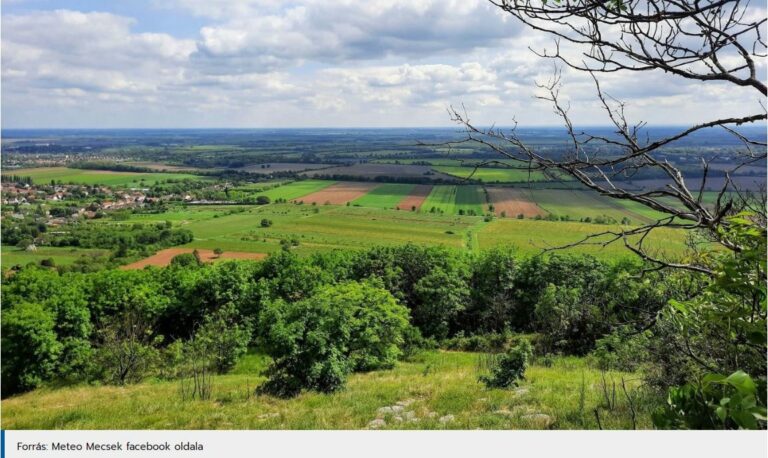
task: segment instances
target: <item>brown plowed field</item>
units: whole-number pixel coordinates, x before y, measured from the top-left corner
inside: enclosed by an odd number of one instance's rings
[[[397,206],[403,210],[410,210],[414,207],[418,210],[426,199],[430,193],[432,189],[432,185],[416,185],[411,191],[409,195],[404,198]]]
[[[160,251],[154,255],[136,262],[120,267],[120,269],[126,270],[141,269],[147,266],[157,266],[161,267],[169,265],[171,261],[175,256],[186,253],[192,253],[195,249],[187,248],[168,248]],[[212,250],[202,249],[198,249],[199,254],[204,262],[211,262],[217,259],[236,259],[257,260],[265,258],[267,255],[262,253],[240,252],[230,252],[224,251],[221,256],[216,256]]]
[[[506,216],[512,218],[522,213],[526,217],[534,217],[538,215],[546,216],[546,212],[535,203],[530,200],[525,190],[511,188],[489,187],[487,189],[490,202],[494,205],[496,215],[500,215],[503,211]]]
[[[334,205],[343,205],[356,199],[366,194],[380,184],[378,183],[340,182],[327,187],[321,190],[303,197],[295,200],[310,204],[314,203],[321,205],[328,203]]]

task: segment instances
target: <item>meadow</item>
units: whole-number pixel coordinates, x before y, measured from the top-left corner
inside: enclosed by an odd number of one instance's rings
[[[382,184],[358,199],[352,201],[352,205],[356,205],[364,207],[368,207],[390,209],[397,207],[400,202],[411,193],[415,186],[411,184]]]
[[[291,400],[253,394],[254,388],[265,380],[261,373],[268,365],[268,357],[254,352],[243,357],[231,373],[214,377],[211,400],[181,400],[179,381],[154,380],[127,386],[95,386],[81,385],[59,388],[44,388],[3,400],[2,428],[7,429],[364,429],[376,427],[390,429],[598,429],[594,409],[599,409],[601,426],[607,429],[647,429],[652,426],[648,406],[657,400],[640,388],[639,374],[600,371],[590,366],[585,358],[553,357],[546,365],[534,363],[526,372],[526,380],[516,389],[485,389],[477,377],[484,373],[483,355],[479,353],[439,351],[426,351],[398,364],[394,370],[352,374],[345,389],[333,394],[306,392]],[[619,386],[624,379],[637,414],[634,426],[627,399],[619,389],[612,407],[606,406],[604,387]]]
[[[548,179],[545,175],[537,171],[530,171],[507,168],[491,168],[485,167],[479,168],[463,166],[434,166],[433,168],[440,172],[460,178],[476,180],[486,183],[505,183],[537,181],[547,181]]]
[[[77,260],[84,257],[105,255],[109,254],[107,250],[64,247],[39,247],[33,251],[26,251],[19,248],[5,245],[7,246],[2,246],[2,264],[4,268],[16,265],[25,265],[29,263],[38,263],[45,259],[53,259],[56,265],[68,265],[73,263]]]
[[[569,222],[523,219],[495,219],[494,221],[483,226],[476,234],[479,249],[486,249],[498,246],[514,247],[520,254],[536,254],[548,249],[559,247],[579,241],[590,235],[604,231],[621,229],[616,226],[577,222]],[[679,258],[686,250],[686,234],[678,230],[662,228],[653,231],[645,244],[656,250],[673,258]],[[611,259],[634,256],[620,240],[606,246],[598,245],[582,245],[573,247],[561,251],[590,254],[600,259]],[[592,240],[593,243],[607,241],[607,236]]]
[[[16,169],[12,171],[14,175],[31,177],[34,184],[48,184],[53,180],[67,184],[105,185],[110,186],[149,186],[161,181],[189,179],[204,179],[200,176],[184,173],[145,173],[123,172],[83,169],[73,169],[62,167],[46,167],[40,168]]]

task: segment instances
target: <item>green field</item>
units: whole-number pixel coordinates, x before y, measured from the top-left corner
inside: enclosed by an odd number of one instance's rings
[[[482,367],[480,354],[460,352],[431,351],[418,355],[411,361],[399,363],[393,370],[350,375],[346,389],[333,394],[304,393],[293,399],[282,399],[252,394],[255,387],[265,379],[260,374],[268,362],[266,357],[254,353],[242,358],[232,373],[214,377],[212,399],[188,401],[181,400],[177,381],[152,381],[126,386],[79,386],[38,390],[3,400],[2,428],[8,429],[364,429],[378,416],[386,422],[385,429],[598,429],[593,410],[604,403],[601,372],[587,365],[585,360],[573,357],[554,357],[550,368],[535,363],[526,371],[526,380],[519,389],[484,389],[478,380]],[[652,403],[648,392],[639,387],[639,374],[606,372],[606,382],[620,384],[623,377],[636,400],[637,426],[642,429],[651,427],[649,407]],[[625,398],[620,395],[613,410],[601,409],[601,423],[605,429],[627,429],[632,428],[630,410]],[[390,415],[377,415],[377,409],[403,402],[417,421],[398,422]]]
[[[541,181],[547,181],[548,179],[545,175],[537,171],[533,171],[529,172],[525,170],[498,168],[481,168],[454,166],[434,166],[433,168],[437,171],[461,178],[468,178],[486,183],[492,183],[497,182],[501,183],[514,182]]]
[[[37,264],[44,259],[53,259],[56,265],[67,265],[71,264],[83,256],[95,256],[107,254],[109,250],[76,248],[70,247],[39,247],[34,251],[26,251],[15,247],[7,246],[2,246],[2,268],[6,269],[16,265],[25,265],[31,262]]]
[[[11,173],[15,175],[31,177],[35,184],[48,184],[52,180],[60,181],[65,184],[73,183],[77,184],[117,186],[150,186],[160,181],[188,179],[204,179],[200,176],[182,173],[144,173],[120,172],[96,170],[74,169],[62,167],[47,167],[43,168],[15,169]]]
[[[527,191],[530,199],[549,213],[558,216],[569,216],[573,221],[588,217],[593,219],[598,216],[607,216],[619,221],[626,217],[630,219],[632,224],[645,224],[655,220],[662,215],[637,203],[604,197],[592,191],[576,190],[532,189]]]
[[[513,246],[522,254],[536,254],[545,249],[558,247],[578,241],[589,235],[601,232],[611,228],[610,226],[587,223],[537,220],[496,219],[482,228],[477,234],[480,250],[500,246]],[[657,256],[665,254],[672,258],[676,258],[686,251],[685,237],[687,233],[678,230],[661,228],[652,232],[647,241],[646,246],[660,248]],[[620,240],[605,247],[584,245],[571,248],[567,252],[588,253],[600,258],[606,258],[629,257],[634,256]]]
[[[260,192],[258,195],[263,195],[268,197],[273,200],[280,199],[290,200],[297,199],[325,188],[335,183],[334,181],[322,180],[303,180],[293,182]]]
[[[364,207],[369,207],[391,209],[396,207],[413,189],[415,185],[409,184],[382,184],[356,200],[352,201],[352,205],[358,205]]]
[[[450,185],[435,185],[429,195],[420,208],[424,212],[431,212],[433,208],[436,211],[451,215],[455,213],[456,190],[456,186]]]
[[[457,189],[455,201],[456,213],[462,210],[466,213],[474,212],[474,214],[481,215],[484,213],[487,202],[485,192],[481,186],[458,186]]]

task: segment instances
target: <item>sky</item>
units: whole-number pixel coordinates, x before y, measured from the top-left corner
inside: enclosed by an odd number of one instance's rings
[[[447,108],[464,106],[472,121],[481,124],[540,126],[561,124],[548,103],[537,99],[537,83],[550,79],[555,64],[530,50],[552,49],[553,38],[527,28],[484,0],[98,0],[3,0],[2,9],[2,128],[396,127],[452,126]],[[761,111],[753,90],[681,80],[658,72],[604,75],[601,86],[609,94],[626,102],[629,119],[656,125],[683,124],[708,120],[712,115],[743,115],[745,109]],[[565,70],[561,93],[570,103],[573,118],[583,125],[604,125],[609,121],[599,106],[592,81],[584,74]]]

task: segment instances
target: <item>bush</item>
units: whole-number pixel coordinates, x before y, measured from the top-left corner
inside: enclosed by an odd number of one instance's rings
[[[259,205],[265,205],[270,203],[271,201],[269,197],[267,196],[258,196],[256,199],[256,203]]]
[[[260,223],[261,227],[268,228],[266,227],[271,227],[273,223],[272,220],[268,219],[264,218],[266,219],[262,219]]]
[[[489,388],[509,388],[517,385],[518,381],[524,379],[525,371],[533,352],[530,342],[526,340],[522,340],[519,344],[498,357],[492,366],[490,375],[485,375],[478,378]]]
[[[62,346],[58,340],[54,329],[55,323],[55,316],[38,304],[28,303],[20,303],[9,309],[3,311],[2,324],[2,397],[36,388],[54,374],[57,361],[62,351]]]
[[[247,347],[250,342],[253,329],[250,320],[241,320],[233,304],[227,304],[212,314],[206,317],[204,322],[197,331],[194,338],[197,344],[201,347],[201,351],[207,355],[213,370],[218,373],[224,373],[232,369],[239,358],[247,351]]]
[[[195,266],[199,265],[199,261],[197,257],[192,253],[184,253],[175,256],[171,260],[170,265],[180,267]]]
[[[648,361],[649,357],[647,349],[648,343],[651,336],[650,330],[640,333],[635,333],[629,328],[623,327],[618,330],[596,341],[596,347],[593,354],[598,363],[598,367],[603,370],[613,370],[630,372],[634,372],[644,363]]]
[[[287,303],[281,300],[266,305],[262,313],[261,321],[266,329],[264,340],[265,349],[275,359],[266,374],[269,378],[259,391],[283,397],[295,396],[304,389],[325,392],[335,391],[343,387],[348,372],[391,368],[402,354],[403,337],[409,327],[407,309],[399,304],[391,294],[382,288],[380,282],[350,282],[339,285],[320,287],[310,298],[293,303]]]

